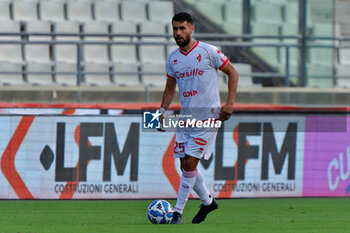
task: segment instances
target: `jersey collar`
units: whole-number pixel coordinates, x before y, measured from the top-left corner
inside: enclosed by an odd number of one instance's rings
[[[183,52],[180,48],[179,50],[181,53],[182,54],[185,56],[187,56],[191,51],[195,49],[199,42],[200,41],[196,41],[194,45],[193,45],[191,49],[190,48],[187,52]]]

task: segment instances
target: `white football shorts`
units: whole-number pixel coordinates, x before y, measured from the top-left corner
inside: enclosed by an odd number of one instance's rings
[[[200,130],[193,130],[177,131],[176,133],[174,149],[174,158],[184,158],[186,154],[195,158],[208,160],[210,158],[214,148],[215,143],[218,130]]]

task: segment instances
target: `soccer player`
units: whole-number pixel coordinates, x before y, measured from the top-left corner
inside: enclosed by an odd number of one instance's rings
[[[176,85],[178,85],[181,105],[181,109],[180,114],[189,114],[197,120],[203,121],[207,119],[214,119],[222,122],[229,119],[233,111],[233,106],[235,98],[238,79],[238,74],[227,58],[220,50],[213,46],[193,39],[192,34],[194,30],[193,20],[190,14],[182,12],[175,15],[172,19],[173,36],[176,42],[179,47],[169,54],[166,61],[167,79],[159,112],[163,114],[171,103],[176,91]],[[174,157],[180,159],[180,163],[182,174],[176,204],[174,208],[174,213],[171,224],[182,224],[182,213],[191,191],[194,190],[199,196],[202,203],[199,211],[192,221],[192,223],[200,223],[205,220],[208,213],[218,208],[216,200],[212,198],[206,186],[201,173],[196,167],[200,159],[209,159],[213,149],[217,133],[217,130],[203,130],[194,128],[186,130],[176,130]],[[223,71],[228,77],[228,96],[225,104],[221,108],[218,86],[217,70]]]

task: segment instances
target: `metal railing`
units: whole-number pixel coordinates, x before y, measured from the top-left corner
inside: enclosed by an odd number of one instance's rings
[[[146,75],[165,74],[162,72],[144,72],[140,70],[136,73],[132,72],[117,72],[113,71],[105,72],[87,72],[82,70],[84,62],[82,58],[82,53],[84,45],[122,45],[124,44],[137,46],[137,49],[141,45],[160,45],[167,46],[174,45],[172,35],[168,34],[111,34],[83,33],[0,33],[0,44],[18,44],[22,45],[31,44],[46,44],[52,46],[64,44],[67,45],[75,45],[77,50],[76,67],[76,72],[59,72],[55,71],[47,72],[31,72],[27,71],[17,72],[8,72],[0,71],[0,74],[21,74],[54,75],[58,74],[65,75],[76,75],[77,79],[75,84],[79,87],[82,83],[82,76],[87,74],[130,75]],[[297,47],[300,55],[301,46],[299,42],[301,35],[281,36],[257,35],[237,35],[237,36],[222,34],[197,33],[193,36],[198,40],[219,46],[224,46],[240,48],[266,47],[271,48],[280,48],[285,50],[285,73],[275,72],[253,72],[250,76],[257,78],[280,78],[284,80],[284,85],[289,86],[290,77],[295,76],[299,77],[300,73],[294,74],[290,74],[290,50]],[[349,49],[350,45],[309,45],[310,48],[331,48],[337,51],[341,49]],[[350,41],[350,38],[314,37],[308,37],[309,40]],[[239,41],[238,40],[255,39],[277,39],[282,42],[277,43],[270,43]],[[162,42],[141,41],[140,38],[154,38],[156,37],[165,38],[166,41]],[[90,41],[84,40],[89,37],[94,37],[109,38],[109,41]],[[56,40],[57,36],[62,37],[76,37],[80,40],[73,40],[69,41],[65,40]],[[2,39],[10,36],[16,36],[22,38],[19,40],[6,40]],[[31,40],[31,37],[51,37],[47,40]],[[124,41],[112,40],[117,37],[119,38],[124,37],[130,38],[130,41]],[[292,43],[285,43],[281,41],[285,39],[294,39],[298,42]],[[55,62],[55,57],[54,59],[47,62]],[[134,42],[133,38],[139,39]],[[147,85],[143,84],[147,90]]]

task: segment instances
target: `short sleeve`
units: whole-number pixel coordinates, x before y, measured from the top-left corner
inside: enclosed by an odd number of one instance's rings
[[[172,67],[170,63],[170,56],[168,56],[166,62],[166,66],[167,78],[170,79],[175,79],[175,77]]]
[[[211,45],[209,49],[211,57],[212,62],[215,67],[220,70],[224,69],[225,67],[229,62],[228,58],[217,48],[216,47]]]

